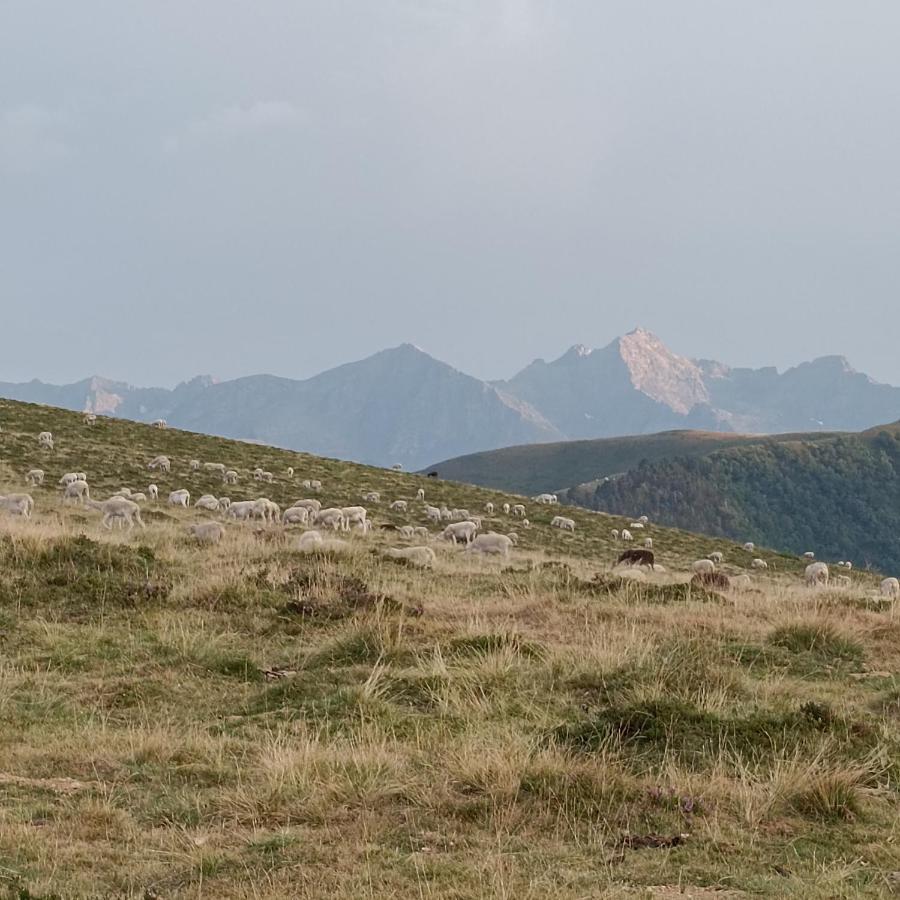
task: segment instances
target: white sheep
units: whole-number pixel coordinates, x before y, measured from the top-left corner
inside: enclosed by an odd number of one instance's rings
[[[223,475],[223,483],[229,485],[236,485],[238,482],[239,476],[237,471],[233,470],[226,470]]]
[[[513,515],[517,517],[524,517],[526,514],[526,507],[522,504],[515,504],[512,508]]]
[[[256,500],[246,500],[244,501],[238,501],[231,503],[226,512],[226,516],[239,520],[246,520],[250,518],[253,513]]]
[[[644,525],[650,524],[649,523],[649,517],[645,515],[643,515],[639,517],[637,521]]]
[[[64,487],[73,482],[79,480],[87,480],[85,479],[79,479],[79,473],[71,472],[64,474],[59,480],[58,484]]]
[[[306,508],[313,517],[321,510],[321,503],[318,499],[304,499],[298,500],[291,504],[294,507],[301,507]]]
[[[309,482],[309,487],[313,490],[319,492],[321,491],[323,486],[321,480],[314,479]]]
[[[192,459],[189,463],[190,469],[195,471],[201,469],[201,464],[200,460],[196,459]]]
[[[87,504],[90,508],[102,511],[103,515],[101,525],[110,531],[114,523],[132,529],[136,522],[141,528],[145,527],[138,504],[131,500],[119,497],[120,498],[112,498],[102,501],[88,500]]]
[[[30,494],[10,494],[12,495],[0,496],[0,508],[5,509],[8,513],[26,518],[30,518],[34,508],[34,501]]]
[[[633,537],[631,533],[628,529],[623,529],[621,532],[621,539],[628,542],[633,541]]]
[[[847,588],[851,586],[852,582],[850,577],[842,574],[836,576],[835,581],[840,587]]]
[[[811,551],[806,551],[808,552],[803,553],[801,558],[807,560],[815,560],[815,553]]]
[[[130,499],[134,502],[146,502],[147,498],[143,492],[137,492],[131,494]]]
[[[620,536],[620,533],[618,529],[613,528],[612,530],[611,528],[611,534],[612,538],[614,541],[618,541]]]
[[[219,511],[220,507],[219,501],[214,495],[205,494],[195,501],[194,507],[198,509],[203,509],[214,512]]]
[[[30,469],[25,476],[25,482],[33,486],[42,485],[44,481],[45,475],[44,471],[41,469]]]
[[[575,530],[575,523],[573,519],[562,516],[555,516],[551,521],[550,525],[557,528],[574,532]]]
[[[440,512],[441,520],[450,521],[454,519],[452,511],[445,505],[440,506]]]
[[[170,492],[167,503],[172,506],[176,506],[188,508],[190,501],[190,492],[184,488]]]
[[[505,515],[509,515],[510,513],[511,507],[509,503],[505,501],[502,505],[502,510]]]
[[[829,570],[827,565],[823,562],[814,562],[806,567],[804,575],[807,586],[817,586],[828,583],[829,577]]]
[[[323,525],[337,531],[343,527],[344,517],[342,509],[338,508],[326,508],[318,512],[315,517],[314,522],[317,525]]]
[[[748,552],[753,552],[755,548],[755,544],[752,542],[747,542],[743,544],[743,549]]]
[[[524,518],[521,520],[521,524],[523,528],[530,528],[531,526],[530,520],[528,518]]]
[[[292,507],[285,510],[282,518],[283,524],[287,525],[298,524],[307,525],[309,520],[309,510],[304,507]]]
[[[707,556],[712,561],[717,565],[719,565],[724,561],[724,556],[722,552],[718,551],[714,551]]]
[[[489,501],[484,504],[484,510],[487,515],[492,516],[494,513],[494,503]]]
[[[380,503],[380,493],[377,491],[369,491],[362,494],[362,499],[367,502],[374,503]]]
[[[88,483],[79,479],[66,484],[63,494],[63,500],[64,504],[68,500],[73,500],[79,504],[83,505],[85,501],[90,499],[90,493]]]
[[[409,540],[413,539],[415,533],[413,526],[409,525],[405,525],[400,527],[396,530],[398,534],[402,539]]]
[[[467,521],[463,521],[446,526],[441,535],[444,540],[450,540],[455,544],[461,539],[466,545],[470,544],[477,530],[475,523]]]
[[[352,525],[366,522],[367,510],[361,506],[349,506],[342,508],[343,519],[341,527],[343,531],[349,531]]]
[[[558,502],[556,494],[546,493],[542,493],[533,498],[534,501],[540,504],[552,505]]]
[[[715,572],[715,563],[709,559],[699,559],[692,563],[691,569],[694,573],[701,574],[709,574]]]
[[[222,463],[204,462],[202,467],[207,471],[218,474],[224,478],[226,471],[226,465]]]
[[[645,528],[644,523],[639,521],[631,522],[629,527],[632,529],[639,530]]]
[[[653,549],[653,539],[649,537],[644,539],[643,545],[645,549]]]
[[[148,463],[147,468],[151,470],[159,469],[161,472],[169,473],[171,469],[171,461],[166,455],[158,455]]]
[[[96,424],[97,420],[97,415],[91,412],[86,411],[83,415],[83,419],[84,423],[88,425],[92,425]]]
[[[467,545],[466,552],[501,555],[501,556],[508,557],[514,542],[508,535],[500,534],[493,532],[478,535]]]
[[[218,522],[204,522],[187,526],[187,530],[190,536],[194,538],[198,543],[209,544],[218,544],[221,540],[225,533],[224,527]]]
[[[291,465],[286,468],[286,475],[288,479],[293,479],[294,475],[294,469]]]
[[[400,548],[390,548],[385,551],[386,556],[396,559],[403,559],[407,561],[411,564],[423,568],[432,568],[436,560],[436,556],[434,552],[431,548],[424,546],[416,546],[418,547]]]
[[[900,595],[900,580],[895,577],[886,577],[880,584],[880,592],[882,596],[896,598]]]
[[[441,509],[433,506],[426,505],[425,510],[425,514],[426,518],[437,523],[440,523],[442,519],[442,514]]]
[[[413,526],[413,532],[414,536],[422,538],[427,540],[429,538],[430,534],[428,530],[425,526]]]
[[[166,429],[168,426],[167,421],[161,418],[155,420],[150,423],[152,427],[159,429]]]
[[[152,483],[148,485],[147,494],[152,501],[155,502],[158,500],[158,495],[159,493],[157,485]]]
[[[420,488],[417,490],[416,499],[418,501],[423,501],[424,503],[425,497],[425,492],[424,488]]]
[[[45,431],[38,434],[38,443],[41,448],[52,450],[54,449],[54,441],[52,433],[48,431]]]
[[[396,511],[407,511],[407,505],[408,505],[406,500],[395,500],[390,504],[389,509]]]
[[[76,475],[78,480],[86,481],[88,480],[87,475],[83,472],[77,472]]]
[[[322,546],[324,542],[323,536],[317,531],[305,531],[299,538],[295,545],[296,549],[301,552],[310,552]]]
[[[760,558],[756,558],[751,561],[751,566],[753,569],[766,570],[768,569],[768,565],[766,561]]]
[[[253,509],[253,516],[260,519],[264,522],[274,524],[278,521],[281,515],[281,511],[279,505],[268,498],[259,498],[254,502]]]

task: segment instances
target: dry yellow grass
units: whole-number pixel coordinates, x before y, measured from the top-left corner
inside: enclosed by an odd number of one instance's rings
[[[552,510],[530,509],[533,525],[510,560],[477,560],[438,542],[436,569],[427,572],[383,559],[386,534],[353,535],[346,553],[301,556],[280,529],[231,525],[221,545],[203,548],[188,541],[183,526],[201,515],[147,505],[147,530],[104,532],[96,515],[63,506],[49,482],[30,521],[0,515],[0,889],[15,897],[516,897],[878,897],[895,891],[900,860],[896,847],[900,636],[892,607],[872,598],[875,576],[855,573],[853,589],[810,591],[799,584],[800,563],[769,553],[773,571],[745,592],[712,593],[685,589],[689,561],[724,542],[651,527],[666,573],[612,573],[611,519],[578,511],[574,538],[547,528]],[[363,489],[381,489],[385,501],[417,489],[475,511],[498,494],[208,438],[103,421],[88,432],[73,415],[19,404],[0,404],[0,493],[21,487],[21,473],[41,462],[51,482],[80,459],[100,497],[123,484],[138,489],[147,479],[143,467],[155,451],[169,452],[177,466],[161,488],[188,486],[196,497],[216,482],[187,468],[189,458],[221,460],[245,473],[232,498],[268,493],[281,502],[301,493],[283,479],[262,488],[245,477],[257,460],[276,472],[293,463],[300,477],[321,477],[328,501],[355,502]],[[57,436],[58,455],[41,458],[31,436],[48,426]],[[730,570],[746,568],[741,551],[725,544]],[[400,522],[380,504],[379,521]]]

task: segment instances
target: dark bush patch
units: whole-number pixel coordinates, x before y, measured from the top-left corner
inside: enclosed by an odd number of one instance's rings
[[[777,629],[769,637],[769,643],[797,655],[807,654],[810,658],[823,665],[837,666],[857,671],[861,669],[864,659],[864,652],[861,645],[849,638],[839,634],[829,624],[791,625]]]

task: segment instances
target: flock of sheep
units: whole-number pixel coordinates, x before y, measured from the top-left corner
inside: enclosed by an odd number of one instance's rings
[[[300,552],[346,547],[346,542],[336,536],[354,531],[368,533],[374,526],[366,505],[324,507],[318,497],[301,498],[284,510],[267,497],[232,502],[229,497],[204,494],[195,500],[192,507],[237,522],[255,521],[264,526],[305,526],[295,545]],[[383,523],[378,528],[391,531],[404,541],[430,541],[433,537],[464,547],[466,553],[507,557],[518,541],[518,533],[482,532],[484,518],[501,514],[514,518],[523,529],[531,528],[524,503],[484,503],[484,516],[465,509],[427,504],[424,488],[419,487],[414,500],[395,499],[386,506],[392,513],[419,514],[427,523],[442,526],[434,535],[425,525]],[[101,513],[101,524],[105,529],[144,527],[140,504],[160,502],[159,486],[152,482],[142,492],[123,487],[104,500],[92,499],[86,472],[67,472],[58,481],[64,504],[72,503]],[[693,582],[706,586],[744,588],[751,584],[747,573],[730,578],[716,568],[723,563],[723,554],[717,551],[692,563]],[[433,566],[436,554],[426,543],[412,546],[387,548],[385,555],[427,568]],[[220,542],[226,532],[222,522],[209,519],[187,525],[188,534],[199,543],[212,544]],[[616,564],[643,565],[657,571],[664,571],[654,560],[652,537],[643,538],[642,549],[625,549]],[[0,509],[17,516],[30,517],[34,509],[34,498],[25,492],[0,495]],[[191,459],[189,469],[219,475],[224,485],[238,485],[242,474],[219,463]],[[807,551],[802,558],[808,562],[804,574],[806,584],[815,587],[829,584],[830,568]],[[649,518],[643,515],[625,528],[611,530],[613,541],[634,544],[634,534],[649,526]],[[183,487],[167,493],[166,505],[191,509],[191,493]],[[170,474],[173,464],[168,456],[157,455],[147,463],[147,470]],[[900,597],[900,581],[893,577],[882,580],[879,590],[884,597]],[[551,527],[574,533],[576,521],[558,514],[550,520]],[[45,471],[34,467],[25,474],[25,482],[33,487],[44,485]],[[275,474],[258,467],[247,473],[253,481],[273,484]],[[38,435],[38,445],[45,450],[54,450],[53,434],[45,431]],[[531,499],[540,506],[558,504],[556,494],[542,493]],[[309,492],[319,494],[324,489],[320,480],[308,479],[298,483]],[[379,491],[364,491],[360,499],[371,506],[383,502]],[[751,569],[768,570],[768,564],[761,558],[752,558]],[[834,579],[839,586],[850,586],[850,576],[841,573]],[[836,565],[848,573],[853,567],[849,561],[840,561]],[[84,423],[94,425],[97,415],[85,412]],[[293,483],[295,472],[288,466],[284,477]],[[748,541],[742,548],[752,554],[755,545]],[[166,423],[159,419],[153,426],[165,429]]]

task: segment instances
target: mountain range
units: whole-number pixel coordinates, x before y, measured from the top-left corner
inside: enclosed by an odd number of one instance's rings
[[[143,421],[163,418],[176,427],[383,466],[399,464],[416,470],[447,458],[506,446],[690,429],[730,433],[769,433],[789,431],[853,431],[900,418],[900,388],[881,384],[853,370],[843,357],[822,357],[779,373],[775,368],[734,368],[709,360],[692,360],[674,353],[650,332],[639,328],[596,350],[577,345],[552,362],[536,360],[507,381],[487,382],[467,375],[407,343],[301,381],[262,374],[221,382],[203,375],[170,389],[137,387],[96,376],[64,387],[40,382],[0,383],[0,396]]]

